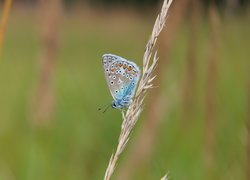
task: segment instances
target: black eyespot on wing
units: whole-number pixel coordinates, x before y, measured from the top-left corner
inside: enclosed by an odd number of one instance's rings
[[[112,85],[115,83],[112,81],[109,83]]]

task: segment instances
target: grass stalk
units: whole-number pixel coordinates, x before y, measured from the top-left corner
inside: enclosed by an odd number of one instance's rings
[[[129,150],[117,173],[116,179],[132,179],[136,171],[143,168],[147,166],[150,162],[151,155],[154,150],[157,137],[160,128],[162,124],[166,119],[169,110],[176,102],[176,95],[173,96],[174,93],[168,93],[172,95],[170,96],[167,95],[166,91],[161,88],[155,88],[151,90],[149,100],[148,98],[148,103],[146,115],[143,123],[140,129],[140,131],[134,139],[130,149]],[[158,55],[161,57],[158,62],[158,66],[155,72],[158,75],[154,82],[154,86],[160,86],[161,83],[166,80],[164,75],[168,69],[170,61],[170,51],[176,38],[179,26],[182,21],[187,7],[186,5],[188,1],[184,0],[180,0],[175,2],[171,7],[171,17],[168,18],[168,27],[167,31],[162,31],[158,43]]]
[[[55,69],[55,61],[56,63],[59,48],[60,36],[60,29],[61,21],[63,16],[62,11],[62,0],[55,0],[51,1],[43,0],[39,0],[41,24],[40,30],[41,32],[41,48],[39,60],[39,69],[37,89],[36,90],[31,111],[32,113],[32,119],[34,124],[39,126],[42,125],[46,126],[50,124],[52,117],[54,109],[54,105],[55,99],[53,89],[53,76]]]
[[[12,4],[12,0],[5,0],[3,10],[2,19],[0,27],[0,57],[2,53],[2,52],[4,37],[6,29],[8,19]]]
[[[205,147],[204,153],[205,167],[207,176],[207,179],[215,179],[214,177],[215,149],[216,130],[217,114],[216,99],[217,101],[216,92],[218,76],[218,59],[219,61],[218,53],[220,38],[220,24],[219,15],[214,1],[212,1],[209,7],[209,21],[211,30],[210,37],[209,52],[207,62],[207,73],[205,101],[205,111],[204,138],[204,144],[205,142],[204,149]]]
[[[168,10],[173,0],[164,0],[164,2],[161,11],[157,17],[153,28],[152,33],[146,46],[143,58],[143,63],[142,76],[140,81],[136,92],[133,101],[126,112],[122,112],[123,120],[121,130],[117,147],[115,153],[111,157],[108,166],[106,170],[104,179],[109,180],[113,173],[117,164],[119,157],[123,151],[129,139],[130,134],[135,125],[138,120],[138,118],[141,113],[143,108],[143,104],[146,94],[149,89],[153,88],[153,81],[156,76],[153,75],[153,72],[156,67],[158,59],[157,56],[157,51],[154,51],[154,48],[157,41],[159,35],[163,28],[164,28],[167,17]]]

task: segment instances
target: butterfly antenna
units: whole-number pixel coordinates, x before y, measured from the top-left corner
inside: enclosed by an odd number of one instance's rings
[[[98,111],[100,111],[104,109],[105,110],[101,113],[105,113],[110,106],[111,105],[107,104],[103,106],[99,108],[98,107]]]
[[[107,105],[103,112],[104,114],[107,110],[107,109],[111,107],[110,105]]]

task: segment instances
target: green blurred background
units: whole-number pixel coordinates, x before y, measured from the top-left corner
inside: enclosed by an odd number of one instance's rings
[[[141,68],[144,49],[156,18],[163,1],[65,1],[37,1],[19,0],[13,2],[6,32],[0,65],[0,180],[26,180],[63,179],[67,180],[88,179],[102,179],[110,157],[116,147],[121,125],[121,113],[111,108],[104,114],[96,110],[105,103],[111,103],[112,99],[105,81],[100,57],[105,53],[113,53],[135,61]],[[248,2],[237,0],[212,1],[176,0],[170,8],[167,24],[158,41],[159,61],[156,83],[158,87],[149,93],[144,110],[125,150],[119,161],[113,179],[160,179],[167,171],[171,179],[178,180],[225,180],[244,180],[250,178],[250,145],[250,127],[250,82],[249,63],[250,37],[250,11]],[[1,1],[1,16],[2,18],[3,1]]]

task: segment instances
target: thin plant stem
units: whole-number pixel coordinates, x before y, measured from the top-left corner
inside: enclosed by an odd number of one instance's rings
[[[39,61],[39,70],[37,88],[34,95],[33,103],[31,108],[32,124],[39,126],[46,126],[50,125],[53,116],[55,99],[53,87],[53,76],[55,69],[55,63],[57,60],[58,51],[60,47],[60,32],[61,28],[60,27],[63,16],[62,11],[62,0],[55,0],[51,1],[43,0],[39,0],[40,11],[40,15],[41,27],[40,26],[41,35],[40,39],[41,41],[41,45]]]
[[[162,180],[168,180],[169,178],[168,179],[168,174],[164,175],[161,179]]]
[[[207,177],[207,179],[216,179],[212,176],[214,176],[215,145],[216,131],[217,113],[216,110],[216,92],[218,76],[218,52],[220,40],[220,22],[219,17],[216,6],[215,1],[212,1],[209,7],[209,21],[211,30],[209,46],[209,52],[207,62],[207,75],[205,101],[205,106],[204,139],[204,160]]]
[[[4,37],[5,33],[8,19],[11,8],[12,2],[12,0],[5,0],[4,6],[3,8],[3,12],[0,28],[0,56],[1,58],[3,45]]]
[[[106,170],[104,179],[109,180],[113,173],[117,164],[119,157],[123,151],[129,139],[130,134],[135,125],[138,120],[138,118],[142,111],[143,107],[144,100],[148,90],[154,87],[152,82],[156,76],[153,75],[154,70],[156,67],[158,59],[157,57],[157,53],[154,49],[157,40],[160,33],[164,27],[167,17],[168,10],[173,0],[164,0],[164,2],[161,11],[157,17],[153,28],[152,33],[146,46],[143,58],[143,63],[142,76],[140,81],[136,92],[133,101],[126,112],[126,113],[122,112],[123,114],[123,120],[117,148],[115,152],[111,157],[108,166]]]
[[[162,122],[166,120],[164,117],[168,116],[169,109],[175,105],[177,97],[175,92],[177,92],[174,85],[170,85],[171,92],[174,90],[173,93],[167,93],[172,95],[170,96],[166,95],[166,90],[162,90],[162,88],[155,88],[151,90],[149,99],[148,100],[147,111],[144,119],[139,131],[134,139],[130,149],[129,150],[117,173],[116,179],[125,179],[132,179],[133,176],[138,168],[143,169],[141,168],[146,167],[150,160],[151,155],[154,150],[155,146],[155,141],[157,137],[158,131],[162,123]],[[168,18],[168,24],[171,24],[166,31],[161,32],[161,37],[158,42],[158,53],[161,58],[158,62],[158,66],[155,72],[157,75],[157,77],[153,83],[158,87],[165,78],[164,74],[168,71],[168,65],[170,62],[169,54],[172,45],[177,35],[177,31],[184,16],[183,15],[187,7],[187,0],[178,0],[171,8],[171,17]]]

